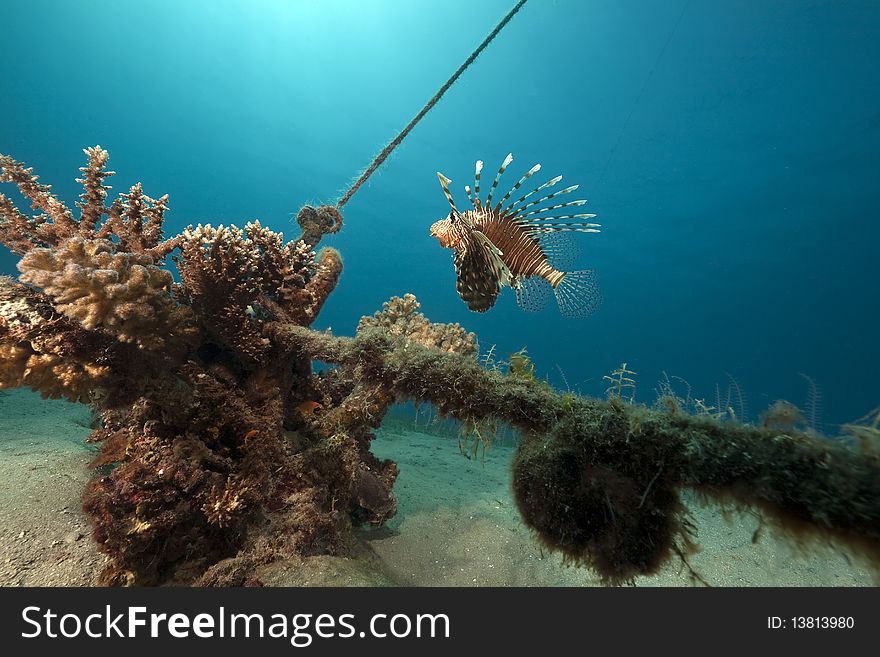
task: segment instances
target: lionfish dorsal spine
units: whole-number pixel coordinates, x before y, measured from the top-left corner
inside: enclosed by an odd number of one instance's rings
[[[516,214],[518,217],[524,211],[530,208],[552,199],[558,196],[576,191],[579,186],[577,185],[573,185],[557,191],[539,198],[517,209]]]
[[[514,211],[515,207],[536,193],[548,188],[552,187],[559,183],[564,177],[560,175],[551,179],[527,193],[506,207],[502,212],[504,214],[515,214],[518,210]]]
[[[532,234],[541,234],[564,231],[570,231],[586,233],[599,233],[601,225],[587,222],[577,222],[573,223],[565,222],[543,222],[539,223],[525,223],[520,225]],[[596,215],[563,215],[555,219],[565,219],[586,217],[590,218]]]
[[[453,211],[457,213],[457,209],[450,191],[449,185],[452,181],[448,178],[438,171],[437,175],[445,195]]]
[[[524,214],[517,213],[517,219],[520,220],[539,214],[558,210],[564,208],[578,206],[582,206],[587,203],[587,199],[580,199],[533,210]],[[552,216],[548,216],[544,217],[535,217],[533,221],[546,219],[557,218]]]
[[[512,153],[509,153],[505,158],[497,173],[487,196],[486,203],[486,207],[491,208],[493,195],[498,185],[500,179],[508,166],[512,163],[513,159]]]
[[[541,169],[541,164],[535,164],[532,168],[523,175],[520,179],[505,195],[497,204],[494,209],[496,213],[500,211],[501,206],[533,175]]]
[[[480,181],[483,164],[483,160],[477,160],[475,166],[475,180],[474,184],[475,206],[477,209],[481,209],[482,205],[480,197]]]

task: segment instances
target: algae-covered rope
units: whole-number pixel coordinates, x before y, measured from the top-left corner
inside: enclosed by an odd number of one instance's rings
[[[340,377],[375,385],[398,401],[433,402],[439,413],[465,421],[493,418],[508,421],[523,432],[512,461],[513,493],[523,521],[545,545],[577,563],[590,565],[605,582],[617,584],[657,572],[668,560],[677,557],[687,565],[687,556],[694,548],[693,529],[680,493],[687,489],[728,506],[757,509],[763,520],[799,541],[810,538],[846,547],[880,570],[880,457],[874,452],[861,452],[839,441],[816,438],[797,431],[782,431],[689,415],[680,410],[658,411],[612,399],[607,401],[558,392],[536,380],[502,375],[482,368],[475,359],[425,347],[377,328],[361,329],[354,338],[338,337],[291,324],[269,323],[265,332],[281,350],[293,350],[300,356],[340,366]]]
[[[519,0],[515,5],[447,81],[399,134],[392,141],[388,143],[358,179],[338,201],[335,207],[342,208],[354,194],[372,174],[388,157],[416,125],[437,103],[446,92],[523,6],[527,0]]]

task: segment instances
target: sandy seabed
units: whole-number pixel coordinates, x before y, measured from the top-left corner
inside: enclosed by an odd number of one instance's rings
[[[511,444],[496,444],[484,459],[470,460],[461,455],[457,439],[426,434],[418,426],[397,420],[381,430],[372,448],[379,457],[395,459],[401,470],[395,489],[399,502],[398,514],[381,529],[358,529],[354,557],[314,557],[299,563],[284,562],[267,567],[259,576],[268,584],[303,585],[515,586],[593,586],[599,583],[588,569],[565,566],[559,556],[545,553],[519,518],[510,489]],[[90,526],[80,507],[80,495],[91,474],[88,465],[96,450],[83,442],[89,431],[89,410],[83,406],[59,401],[47,401],[28,391],[14,390],[0,395],[0,586],[78,586],[95,584],[105,561],[90,537]],[[765,532],[755,544],[751,541],[759,521],[750,515],[723,515],[716,506],[693,506],[701,551],[690,563],[712,586],[867,586],[876,584],[875,576],[866,564],[837,550],[815,544],[807,551]],[[635,581],[640,586],[691,586],[689,574],[674,563],[657,575]]]

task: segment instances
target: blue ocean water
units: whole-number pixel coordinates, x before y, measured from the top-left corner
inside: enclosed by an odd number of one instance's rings
[[[329,241],[345,256],[344,278],[316,324],[345,335],[393,294],[414,292],[433,321],[459,321],[503,355],[527,347],[540,375],[590,394],[603,393],[602,376],[624,361],[638,373],[636,400],[650,402],[662,372],[683,377],[707,400],[734,375],[747,397],[751,421],[777,397],[806,405],[805,373],[821,387],[825,427],[855,419],[880,404],[877,289],[880,200],[880,4],[873,2],[694,0],[531,0],[345,209],[345,229]],[[149,195],[170,194],[169,234],[191,223],[242,223],[254,219],[295,236],[291,215],[304,203],[332,202],[459,65],[512,4],[511,0],[424,2],[415,0],[203,1],[80,2],[7,0],[1,4],[0,150],[26,162],[70,204],[76,201],[83,146],[100,144],[110,151],[116,192],[140,180]],[[450,255],[427,234],[429,225],[448,211],[434,172],[450,176],[461,204],[478,157],[491,175],[509,151],[515,155],[508,183],[535,162],[581,187],[603,227],[602,234],[581,236],[581,268],[597,269],[605,301],[598,313],[584,320],[564,319],[553,306],[535,315],[519,311],[510,290],[487,315],[471,314],[456,294]],[[0,270],[14,274],[15,257],[3,250]]]

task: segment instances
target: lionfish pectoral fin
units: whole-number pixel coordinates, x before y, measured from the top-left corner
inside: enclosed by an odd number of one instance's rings
[[[555,294],[559,310],[563,316],[575,318],[584,318],[596,311],[601,303],[601,295],[595,271],[591,270],[566,272],[553,289]]]
[[[486,260],[489,265],[491,275],[495,278],[502,287],[510,282],[511,278],[511,272],[509,268],[502,258],[503,254],[501,250],[482,232],[475,229],[472,233],[472,242],[476,247],[484,251]]]
[[[509,280],[510,274],[509,270],[501,258],[501,252],[482,232],[474,230],[470,232],[463,249],[456,253],[454,260],[456,275],[456,288],[460,297],[464,300],[470,310],[478,312],[485,312],[494,305],[500,292],[501,286]]]

